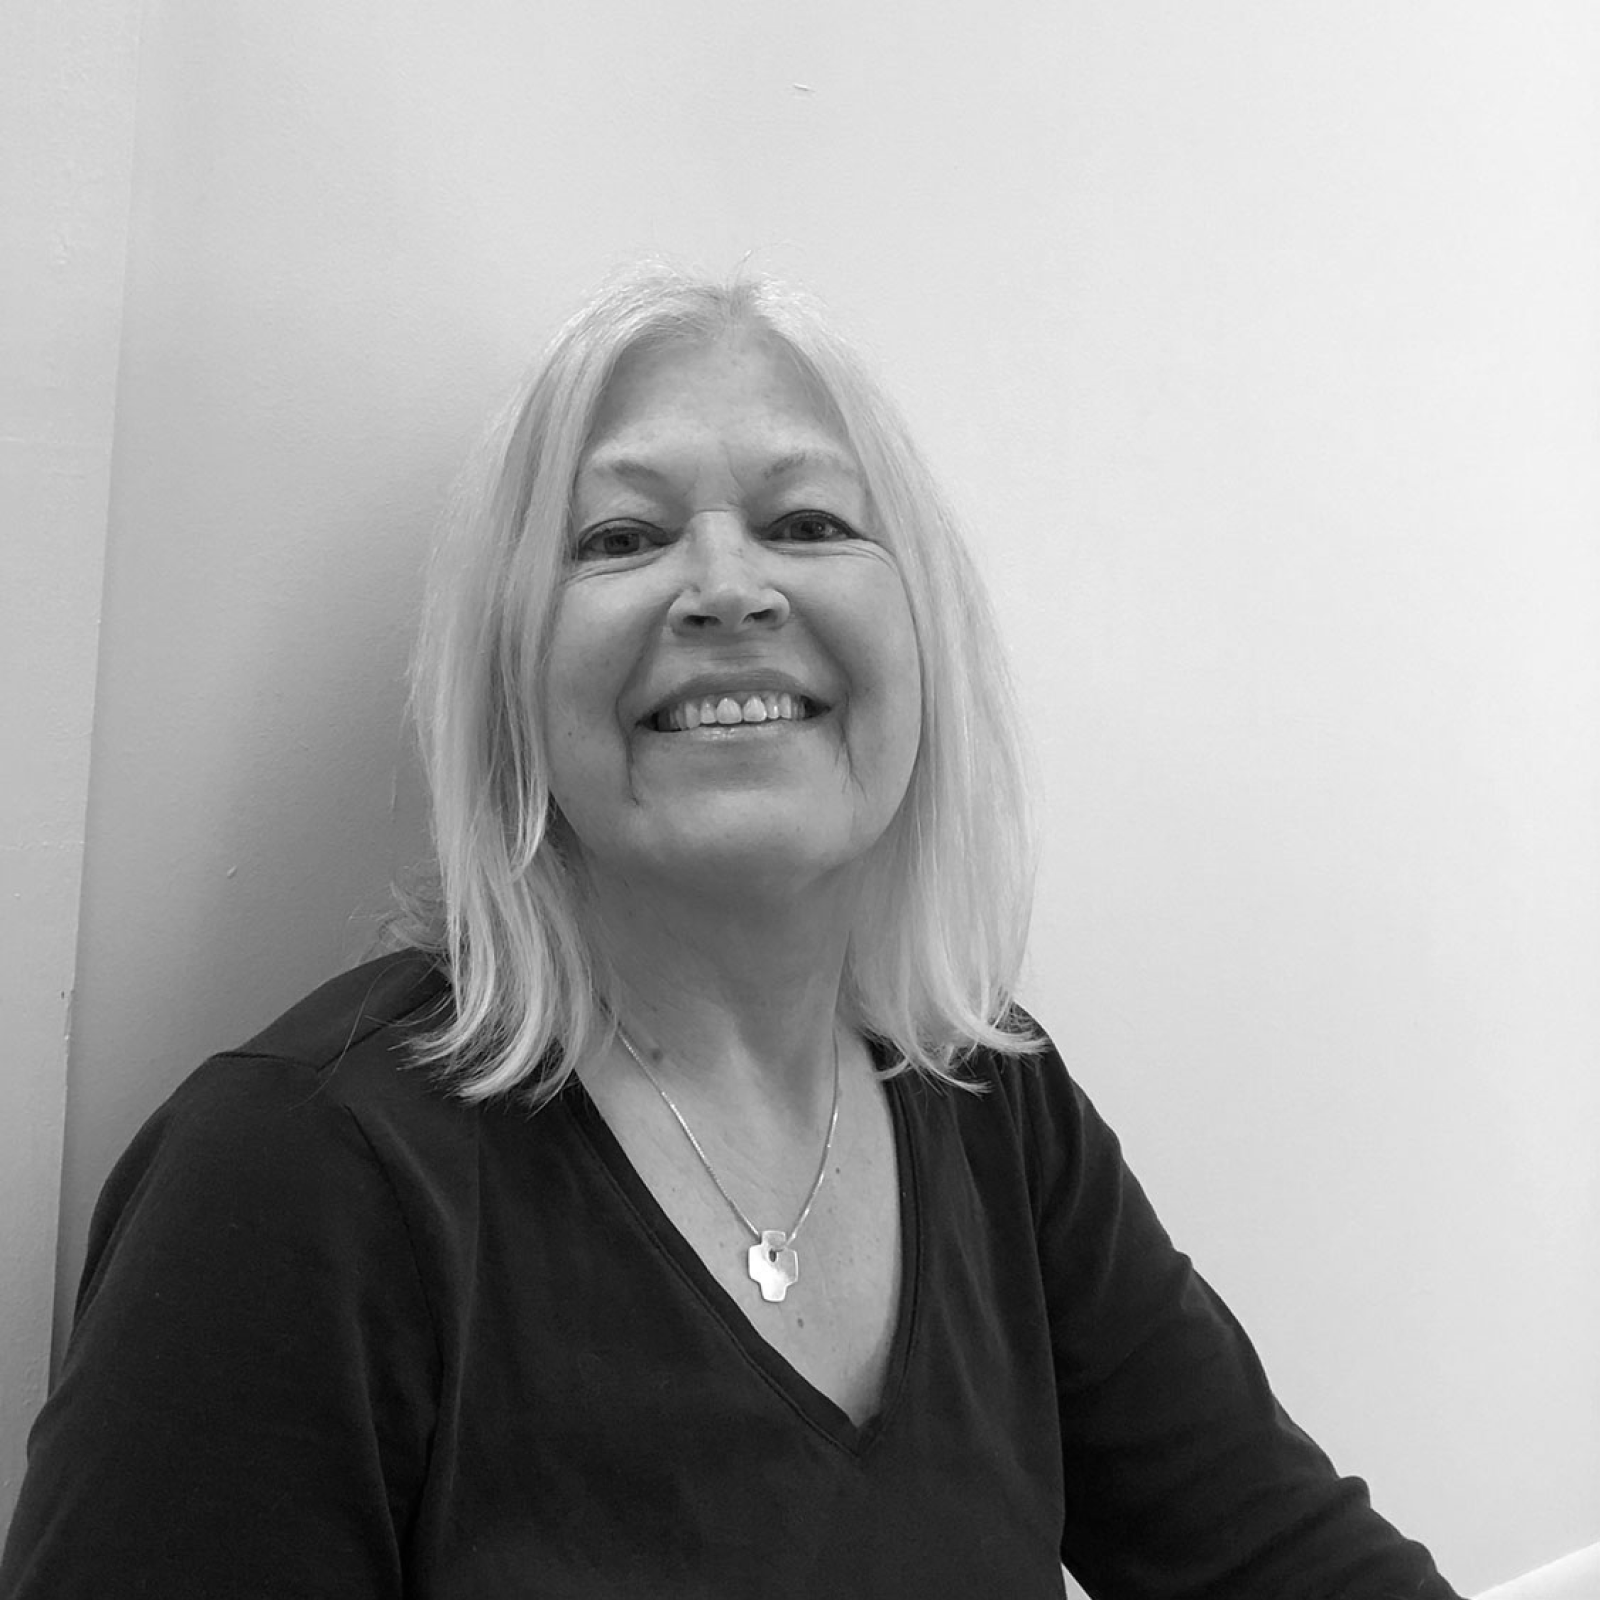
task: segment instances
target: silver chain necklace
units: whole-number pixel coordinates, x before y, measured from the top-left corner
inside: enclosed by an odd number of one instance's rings
[[[747,1272],[767,1302],[782,1302],[789,1288],[799,1279],[799,1264],[795,1243],[825,1179],[839,1113],[840,1074],[837,1030],[834,1034],[834,1063],[832,1108],[826,1137],[817,1172],[798,1217],[788,1231],[757,1228],[726,1189],[687,1122],[619,1023],[616,1033],[628,1053],[674,1117],[720,1195],[757,1242],[747,1251]]]

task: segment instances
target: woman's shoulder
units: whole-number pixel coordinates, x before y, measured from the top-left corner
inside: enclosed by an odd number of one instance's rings
[[[1001,1023],[1002,1031],[1019,1042],[1014,1050],[985,1044],[970,1050],[960,1063],[960,1073],[977,1091],[964,1097],[985,1106],[989,1115],[1003,1117],[1033,1142],[1046,1133],[1061,1136],[1078,1127],[1088,1102],[1053,1038],[1029,1012],[1013,1003]]]
[[[61,1375],[34,1428],[17,1547],[39,1579],[27,1593],[174,1592],[167,1579],[175,1544],[148,1520],[154,1505],[179,1508],[190,1594],[237,1594],[250,1573],[290,1569],[277,1593],[378,1592],[348,1574],[391,1533],[386,1495],[409,1495],[425,1464],[454,1259],[461,1254],[458,1195],[471,1168],[468,1113],[430,1089],[421,1071],[402,1070],[403,1040],[440,991],[420,961],[392,957],[335,978],[245,1043],[195,1068],[148,1118],[109,1174],[96,1205]],[[300,1518],[308,1567],[282,1539],[283,1517]],[[432,1116],[468,1123],[466,1137],[427,1131]]]
[[[91,1228],[91,1261],[131,1217],[248,1215],[327,1216],[363,1197],[380,1207],[391,1189],[397,1149],[426,1158],[463,1142],[471,1110],[437,1090],[424,1067],[411,1065],[409,1046],[450,997],[447,981],[426,955],[406,951],[365,964],[328,981],[238,1047],[214,1055],[190,1072],[145,1120],[106,1180]]]
[[[293,1061],[320,1071],[334,1071],[346,1061],[403,1048],[408,1036],[437,1022],[450,1001],[449,980],[435,959],[426,952],[408,949],[378,957],[329,979],[227,1055]]]
[[[1029,1012],[1014,1004],[1003,1021],[1003,1030],[1023,1041],[1035,1041],[1036,1048],[1009,1050],[986,1044],[971,1049],[957,1065],[964,1088],[923,1078],[910,1089],[909,1098],[922,1118],[947,1122],[977,1170],[991,1174],[1022,1173],[1038,1213],[1048,1206],[1073,1205],[1086,1186],[1117,1185],[1126,1178],[1120,1143],[1072,1071],[1054,1039]]]
[[[250,1118],[271,1107],[351,1111],[362,1121],[371,1114],[449,1104],[433,1087],[427,1069],[413,1064],[412,1046],[451,1001],[446,975],[426,953],[408,950],[374,959],[329,979],[240,1044],[212,1055],[186,1077],[150,1120],[166,1136],[239,1117]]]

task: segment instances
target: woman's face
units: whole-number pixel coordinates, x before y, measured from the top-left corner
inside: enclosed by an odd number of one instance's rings
[[[542,712],[553,794],[593,873],[675,879],[698,892],[802,888],[859,859],[882,835],[905,794],[921,735],[920,671],[910,611],[895,560],[874,536],[866,490],[852,453],[814,404],[786,354],[756,335],[738,334],[709,345],[677,345],[625,357],[608,387],[577,473],[571,511],[571,542],[543,679]]]

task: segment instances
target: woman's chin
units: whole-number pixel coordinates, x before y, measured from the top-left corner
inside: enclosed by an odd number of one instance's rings
[[[670,836],[654,838],[634,859],[627,877],[636,883],[641,875],[690,899],[790,899],[827,884],[859,861],[867,848],[848,835],[831,837],[813,828],[776,826],[779,820],[769,815],[744,821],[705,819],[705,825],[675,829]]]

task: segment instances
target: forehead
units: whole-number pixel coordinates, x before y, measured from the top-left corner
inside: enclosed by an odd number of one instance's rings
[[[603,471],[610,460],[714,447],[736,454],[776,456],[800,453],[841,458],[839,464],[854,474],[859,472],[842,431],[806,380],[793,356],[781,344],[760,334],[741,331],[706,343],[677,342],[627,353],[619,362],[598,403],[579,471]]]

